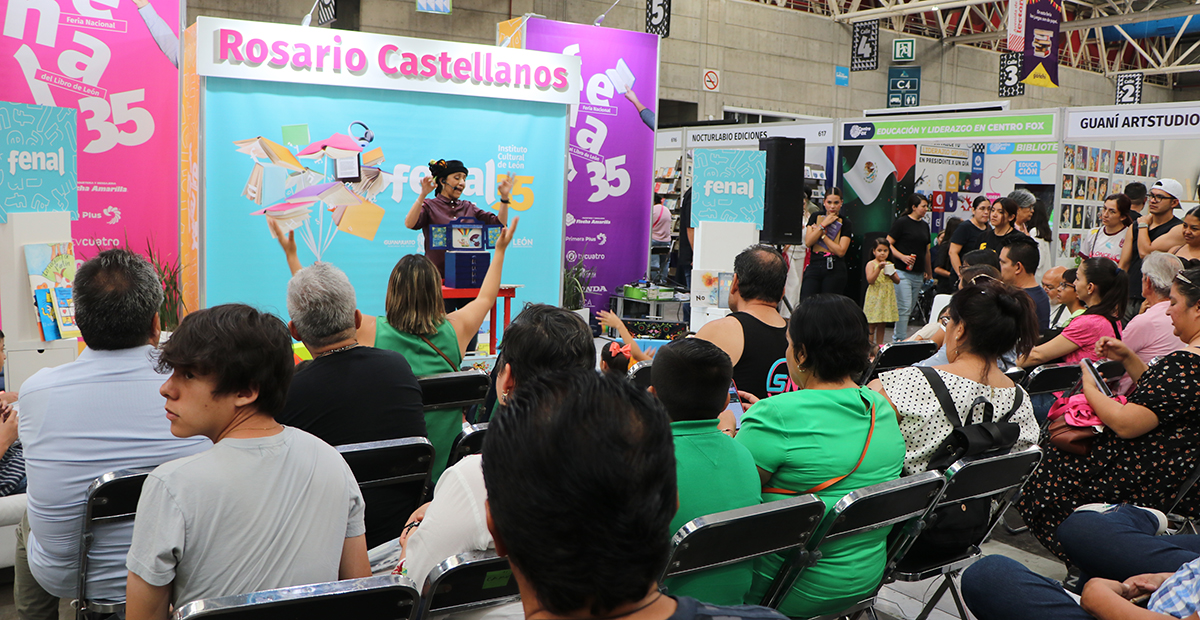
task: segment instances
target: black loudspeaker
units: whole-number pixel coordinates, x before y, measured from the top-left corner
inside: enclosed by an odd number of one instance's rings
[[[759,149],[766,152],[766,173],[764,187],[764,202],[763,229],[760,236],[761,242],[782,245],[801,245],[803,241],[805,209],[805,140],[800,138],[774,137],[759,139]]]

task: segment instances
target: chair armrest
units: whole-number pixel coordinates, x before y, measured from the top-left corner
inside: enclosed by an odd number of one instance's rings
[[[16,525],[20,523],[26,511],[26,496],[23,492],[22,493],[5,497],[0,497],[0,527],[11,525]]]

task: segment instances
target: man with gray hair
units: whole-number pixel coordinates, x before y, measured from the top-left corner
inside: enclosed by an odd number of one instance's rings
[[[1167,313],[1172,283],[1183,268],[1182,262],[1177,256],[1162,252],[1153,252],[1144,258],[1141,267],[1141,294],[1145,300],[1142,312],[1130,320],[1122,335],[1123,342],[1146,363],[1158,357],[1186,347],[1185,343],[1175,335],[1173,325]],[[1127,394],[1134,382],[1126,375],[1122,377],[1119,389],[1121,394]]]
[[[21,385],[19,431],[24,448],[28,480],[27,513],[18,532],[14,589],[19,618],[58,619],[58,597],[77,598],[79,543],[88,486],[99,476],[122,469],[151,467],[205,450],[213,445],[205,438],[175,438],[165,415],[165,399],[158,391],[166,378],[154,369],[153,353],[161,332],[158,312],[164,293],[154,267],[141,256],[124,250],[108,250],[85,262],[76,273],[73,293],[78,327],[87,346],[74,362],[38,371]],[[85,597],[100,602],[124,602],[127,571],[124,564],[132,536],[132,521],[96,528],[89,556]]]
[[[317,262],[296,272],[288,285],[287,306],[290,319],[288,326],[293,337],[303,343],[314,359],[297,371],[290,386],[283,412],[276,418],[279,422],[308,432],[335,446],[364,442],[426,436],[421,389],[406,359],[396,352],[359,345],[355,334],[363,318],[356,306],[355,291],[344,272],[329,263]],[[417,508],[416,498],[387,488],[365,490],[367,546],[371,548],[399,537],[407,518]]]

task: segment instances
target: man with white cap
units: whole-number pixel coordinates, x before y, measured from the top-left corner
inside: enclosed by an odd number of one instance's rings
[[[1172,213],[1185,195],[1181,184],[1176,179],[1164,178],[1157,181],[1147,193],[1147,214],[1139,218],[1138,248],[1140,255],[1144,258],[1154,251],[1167,251],[1183,243],[1181,225],[1183,221]]]

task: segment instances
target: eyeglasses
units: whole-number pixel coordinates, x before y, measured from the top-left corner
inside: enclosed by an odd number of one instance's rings
[[[947,326],[950,321],[949,315],[945,315],[937,319],[939,323],[943,328]]]
[[[1159,201],[1170,200],[1174,197],[1166,194],[1158,194],[1151,192],[1148,196],[1148,200],[1157,202]]]

